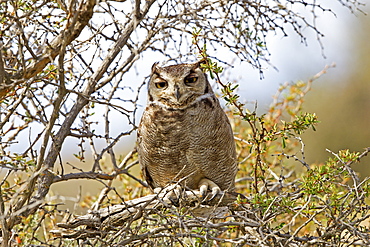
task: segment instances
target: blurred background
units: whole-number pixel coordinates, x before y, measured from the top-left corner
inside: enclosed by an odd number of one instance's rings
[[[260,80],[256,71],[241,75],[239,82],[242,83],[240,93],[243,98],[249,101],[257,100],[260,114],[264,112],[272,100],[272,96],[276,91],[277,87],[285,82],[306,81],[322,70],[327,65],[335,64],[334,68],[329,69],[327,73],[314,82],[311,92],[307,95],[305,104],[303,106],[303,111],[317,114],[320,121],[315,131],[309,130],[301,137],[306,145],[305,149],[306,161],[310,163],[325,162],[331,155],[326,149],[336,152],[343,149],[354,151],[363,152],[365,147],[370,147],[370,16],[362,13],[352,14],[348,9],[340,8],[339,3],[335,3],[333,9],[337,16],[326,14],[319,18],[318,27],[326,35],[321,40],[323,47],[322,51],[316,35],[308,35],[307,46],[297,37],[293,35],[287,38],[280,39],[272,36],[271,43],[271,62],[279,71],[270,68],[264,72],[264,79]],[[370,175],[370,157],[367,157],[353,167],[364,177]],[[362,7],[365,13],[369,13],[370,5]],[[232,71],[238,71],[237,65]]]
[[[348,18],[348,22],[343,24],[343,28],[337,27],[342,36],[327,43],[327,47],[333,46],[337,48],[334,52],[336,57],[342,56],[338,61],[332,60],[337,63],[337,67],[328,73],[331,75],[323,77],[321,82],[314,85],[312,93],[308,95],[306,107],[308,111],[317,113],[321,122],[318,126],[316,133],[307,132],[303,137],[306,141],[308,162],[325,161],[328,154],[325,150],[327,148],[335,152],[342,149],[347,149],[362,152],[364,147],[370,147],[370,34],[370,18],[361,14],[357,17],[353,18]],[[354,167],[363,177],[370,175],[370,157],[368,157]],[[366,7],[368,13],[370,9],[369,6]]]

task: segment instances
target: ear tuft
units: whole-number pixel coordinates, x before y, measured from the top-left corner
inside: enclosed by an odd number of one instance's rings
[[[202,69],[201,65],[204,64],[206,64],[206,58],[203,58],[197,62],[194,63],[192,69],[194,70],[198,68],[200,68],[202,71]]]
[[[152,66],[151,70],[153,74],[154,73],[157,73],[158,67],[159,62],[155,62]]]

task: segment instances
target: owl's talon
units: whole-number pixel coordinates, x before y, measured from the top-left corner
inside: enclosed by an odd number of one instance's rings
[[[211,196],[207,201],[209,202],[213,200],[217,195],[221,193],[221,191],[219,187],[216,187],[212,188]]]
[[[172,202],[170,203],[176,207],[180,206],[179,205],[179,198],[170,197],[166,198]]]
[[[199,187],[201,197],[204,198],[207,196],[208,185],[204,184],[200,186],[200,189]]]
[[[204,178],[200,181],[199,186],[199,188],[201,196],[204,199],[201,201],[205,202],[208,201],[212,201],[221,191],[220,187],[212,181],[206,178]],[[212,190],[211,191],[211,196],[208,200],[208,189]]]
[[[179,202],[181,195],[181,186],[177,184],[173,184],[168,186],[167,186],[164,188],[155,188],[154,191],[161,198],[166,202],[171,202],[171,204],[175,206],[179,206]]]

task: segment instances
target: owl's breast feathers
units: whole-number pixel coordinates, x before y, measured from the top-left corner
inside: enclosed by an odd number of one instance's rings
[[[237,169],[235,146],[233,135],[230,124],[217,99],[214,93],[200,96],[190,104],[185,107],[177,109],[166,106],[159,102],[149,102],[149,103],[144,113],[139,127],[138,142],[139,160],[141,164],[144,176],[148,183],[152,188],[159,187],[163,187],[171,182],[177,181],[182,178],[188,176],[185,182],[186,186],[196,190],[199,180],[204,177],[210,179],[218,185],[222,190],[234,188],[234,180]]]

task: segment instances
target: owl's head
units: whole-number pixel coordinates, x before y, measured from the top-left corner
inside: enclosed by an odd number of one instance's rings
[[[200,67],[201,61],[190,64],[181,64],[164,67],[160,67],[157,63],[153,64],[151,76],[148,89],[149,95],[149,102],[157,102],[173,108],[183,107],[190,104],[201,96],[208,94],[213,94],[213,92],[205,74]]]

